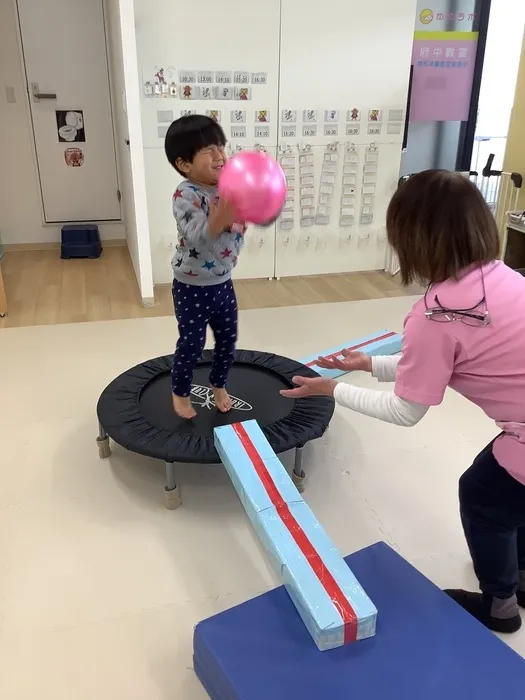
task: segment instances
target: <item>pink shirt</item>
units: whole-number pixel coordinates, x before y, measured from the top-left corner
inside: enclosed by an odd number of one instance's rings
[[[424,299],[418,300],[405,320],[402,357],[396,372],[395,392],[400,398],[428,406],[439,405],[443,400],[445,389],[449,386],[480,407],[507,432],[495,441],[493,451],[498,463],[520,482],[525,484],[525,278],[498,260],[483,267],[486,295],[486,307],[492,319],[490,325],[473,327],[458,320],[446,323],[434,321],[426,317]],[[475,268],[458,281],[448,281],[434,286],[427,295],[427,306],[437,306],[433,298],[437,295],[442,306],[452,309],[466,309],[478,303],[484,297],[480,270]]]

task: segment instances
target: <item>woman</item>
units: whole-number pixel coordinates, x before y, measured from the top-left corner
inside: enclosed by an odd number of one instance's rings
[[[480,407],[503,432],[480,453],[459,481],[459,498],[462,524],[482,594],[458,590],[446,591],[454,600],[494,632],[516,632],[522,624],[518,606],[525,607],[525,278],[498,260],[499,240],[495,222],[479,190],[460,174],[433,169],[410,177],[396,192],[387,211],[387,238],[398,256],[404,285],[416,280],[427,285],[426,295],[413,306],[404,323],[402,356],[370,358],[361,353],[347,353],[343,360],[318,360],[319,367],[369,371],[380,381],[395,381],[394,392],[364,389],[326,379],[296,377],[297,388],[281,393],[290,398],[324,395],[333,396],[339,405],[399,426],[413,426],[424,417],[429,407],[439,405],[449,386]]]

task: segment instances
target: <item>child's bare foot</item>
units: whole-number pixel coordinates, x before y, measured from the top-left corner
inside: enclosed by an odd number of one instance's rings
[[[220,412],[225,413],[229,412],[232,408],[232,404],[230,396],[225,388],[218,388],[211,386],[214,397],[216,407]]]
[[[197,415],[195,410],[192,405],[190,397],[183,397],[172,394],[174,412],[180,417],[184,419],[192,419]]]

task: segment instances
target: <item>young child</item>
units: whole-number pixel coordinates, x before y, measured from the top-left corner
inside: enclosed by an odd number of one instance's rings
[[[364,389],[322,378],[296,378],[298,388],[281,392],[286,396],[333,395],[337,403],[366,415],[403,426],[412,426],[422,419],[430,406],[440,405],[448,385],[481,408],[503,432],[481,451],[459,482],[460,517],[482,594],[453,589],[446,592],[459,604],[490,629],[500,632],[515,632],[522,626],[518,605],[525,608],[525,278],[498,260],[499,240],[496,224],[479,190],[463,176],[445,171],[426,171],[411,177],[395,193],[387,213],[388,240],[398,255],[404,285],[416,280],[429,285],[423,298],[415,304],[404,323],[402,357],[368,357],[360,353],[347,353],[343,360],[327,361],[319,358],[317,365],[327,368],[339,367],[369,371],[380,381],[395,381],[394,392]]]
[[[173,296],[179,334],[174,360],[172,376],[173,405],[175,413],[189,420],[196,415],[190,396],[193,371],[204,349],[207,326],[214,332],[215,344],[210,379],[216,406],[219,411],[226,412],[231,409],[231,401],[225,387],[228,374],[233,362],[237,337],[237,303],[231,276],[241,249],[246,228],[243,223],[237,223],[233,207],[226,201],[218,199],[217,188],[220,172],[226,161],[225,148],[226,138],[220,125],[207,116],[189,115],[174,121],[168,129],[165,142],[165,151],[169,162],[185,179],[178,187],[173,197],[173,211],[177,224],[179,238],[172,264],[174,277]]]

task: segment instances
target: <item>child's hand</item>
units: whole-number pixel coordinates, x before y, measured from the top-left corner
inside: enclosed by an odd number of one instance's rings
[[[237,221],[232,225],[231,229],[231,233],[243,235],[246,233],[247,227],[246,223]]]
[[[223,199],[218,199],[220,200],[210,203],[210,212],[208,222],[208,230],[211,236],[217,238],[227,229],[231,228],[236,218],[237,218],[235,209],[231,203]]]
[[[342,354],[344,359],[319,357],[315,362],[316,365],[322,368],[330,370],[339,369],[347,372],[360,370],[368,372],[372,372],[372,362],[371,357],[361,352],[354,352],[347,350],[342,350]]]

